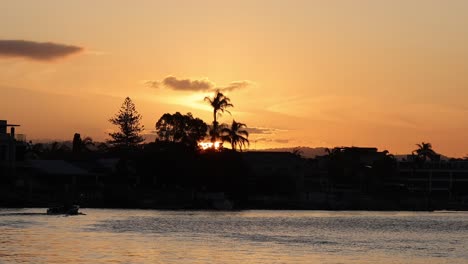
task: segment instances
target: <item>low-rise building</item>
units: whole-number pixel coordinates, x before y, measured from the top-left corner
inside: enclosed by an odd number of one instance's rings
[[[23,160],[26,147],[25,136],[21,134],[16,134],[15,129],[20,125],[10,124],[5,120],[0,120],[0,167],[6,168],[10,168],[15,167],[17,160]],[[8,134],[8,128],[10,128],[10,132]]]
[[[463,197],[468,197],[468,160],[441,160],[439,161],[426,161],[423,163],[418,163],[411,161],[400,161],[398,164],[399,177],[401,182],[405,185],[409,192],[416,194],[437,196],[449,199],[460,199]]]

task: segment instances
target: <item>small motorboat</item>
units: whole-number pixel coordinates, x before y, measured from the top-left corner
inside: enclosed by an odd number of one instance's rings
[[[80,214],[79,211],[79,205],[68,205],[70,206],[63,205],[65,206],[61,206],[51,207],[47,209],[47,214],[50,215],[57,215],[61,214],[70,215],[76,215]]]

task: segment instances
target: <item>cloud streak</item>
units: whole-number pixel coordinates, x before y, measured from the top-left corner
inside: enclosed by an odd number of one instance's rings
[[[254,139],[252,139],[250,141],[255,143],[256,142],[272,142],[286,144],[284,143],[289,143],[289,139],[274,139],[262,137]]]
[[[234,90],[246,88],[251,85],[251,82],[245,80],[243,81],[238,81],[232,82],[226,86],[224,87],[219,87],[216,89],[219,89],[221,91],[232,91]]]
[[[283,132],[288,130],[274,128],[256,127],[249,127],[246,129],[249,133],[250,134],[274,134],[277,132]]]
[[[275,130],[276,129],[268,128],[262,128],[254,127],[250,127],[246,129],[249,133],[250,134],[272,134]]]
[[[145,81],[145,84],[152,88],[165,88],[174,90],[179,91],[210,91],[219,90],[223,92],[246,88],[252,83],[246,80],[240,81],[236,81],[232,82],[225,86],[216,86],[216,84],[207,79],[202,79],[198,80],[194,79],[180,79],[176,77],[172,76],[168,76],[161,81],[149,80],[151,81]]]
[[[34,60],[45,61],[51,61],[81,52],[83,49],[82,47],[70,45],[54,43],[50,42],[38,42],[22,40],[0,40],[0,56],[7,57],[21,57]]]

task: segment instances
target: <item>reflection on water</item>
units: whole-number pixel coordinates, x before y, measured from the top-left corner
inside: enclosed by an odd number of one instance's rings
[[[468,263],[468,212],[334,212],[312,211],[253,211],[231,212],[179,211],[126,210],[82,209],[88,215],[74,216],[51,216],[44,214],[45,209],[0,209],[0,263],[227,263]]]

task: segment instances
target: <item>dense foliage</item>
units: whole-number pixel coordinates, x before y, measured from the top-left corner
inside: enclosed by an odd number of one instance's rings
[[[193,117],[191,113],[184,115],[178,112],[174,114],[166,113],[160,118],[156,124],[156,132],[158,137],[157,140],[162,141],[176,143],[181,143],[187,146],[193,147],[197,147],[197,142],[203,139],[207,135],[208,125],[202,120],[198,118]]]

